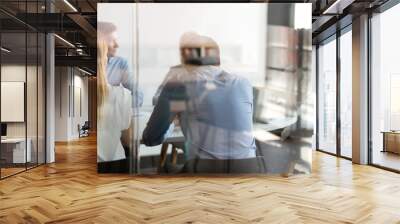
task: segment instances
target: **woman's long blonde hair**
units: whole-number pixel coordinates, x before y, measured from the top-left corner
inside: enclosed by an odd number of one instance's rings
[[[107,78],[106,70],[107,62],[108,58],[107,57],[108,48],[106,43],[103,39],[99,39],[97,43],[97,94],[97,98],[98,108],[101,108],[104,104],[105,100],[108,95]]]

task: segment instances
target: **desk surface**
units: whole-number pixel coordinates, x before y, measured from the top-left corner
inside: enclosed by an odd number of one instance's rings
[[[400,131],[381,131],[381,133],[387,134],[385,133],[392,134],[400,134]]]
[[[25,142],[25,138],[4,138],[6,139],[1,139],[1,143],[16,143]],[[31,140],[29,138],[28,137],[27,141]]]
[[[265,123],[257,122],[253,123],[253,134],[257,141],[263,142],[281,139],[278,137],[270,133],[271,131],[284,128],[294,124],[298,120],[294,117],[289,118],[275,119],[269,121],[269,123]],[[139,122],[139,138],[141,139],[141,135],[143,131],[152,112],[153,107],[149,106],[140,109],[140,113],[137,115]],[[169,143],[182,142],[186,141],[180,128],[175,127],[174,131],[163,141]],[[140,144],[139,152],[139,156],[158,155],[161,149],[161,145],[152,147],[148,147]]]

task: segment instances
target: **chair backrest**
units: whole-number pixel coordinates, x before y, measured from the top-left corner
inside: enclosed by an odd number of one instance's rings
[[[84,128],[89,129],[90,128],[90,124],[89,121],[85,121],[84,125],[81,127]]]

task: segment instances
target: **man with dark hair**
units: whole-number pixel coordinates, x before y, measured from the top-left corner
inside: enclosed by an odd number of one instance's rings
[[[192,33],[185,33],[182,37],[180,42],[181,64],[171,68],[163,84],[155,101],[155,107],[143,133],[142,142],[148,146],[155,146],[163,143],[172,122],[177,117],[185,138],[184,147],[186,161],[182,170],[173,168],[171,172],[175,172],[214,173],[256,173],[263,172],[256,154],[255,138],[252,133],[253,96],[251,83],[245,78],[224,71],[220,66],[220,59],[219,46],[212,38]]]

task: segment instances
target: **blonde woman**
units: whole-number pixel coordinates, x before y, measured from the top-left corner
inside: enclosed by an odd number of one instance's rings
[[[125,152],[120,140],[122,131],[128,129],[130,125],[132,113],[132,97],[131,92],[122,86],[113,86],[107,83],[107,54],[108,48],[106,42],[100,39],[98,42],[97,63],[98,77],[97,75],[98,85],[98,112],[97,151],[98,171],[102,173],[107,172],[127,172],[128,168]]]

